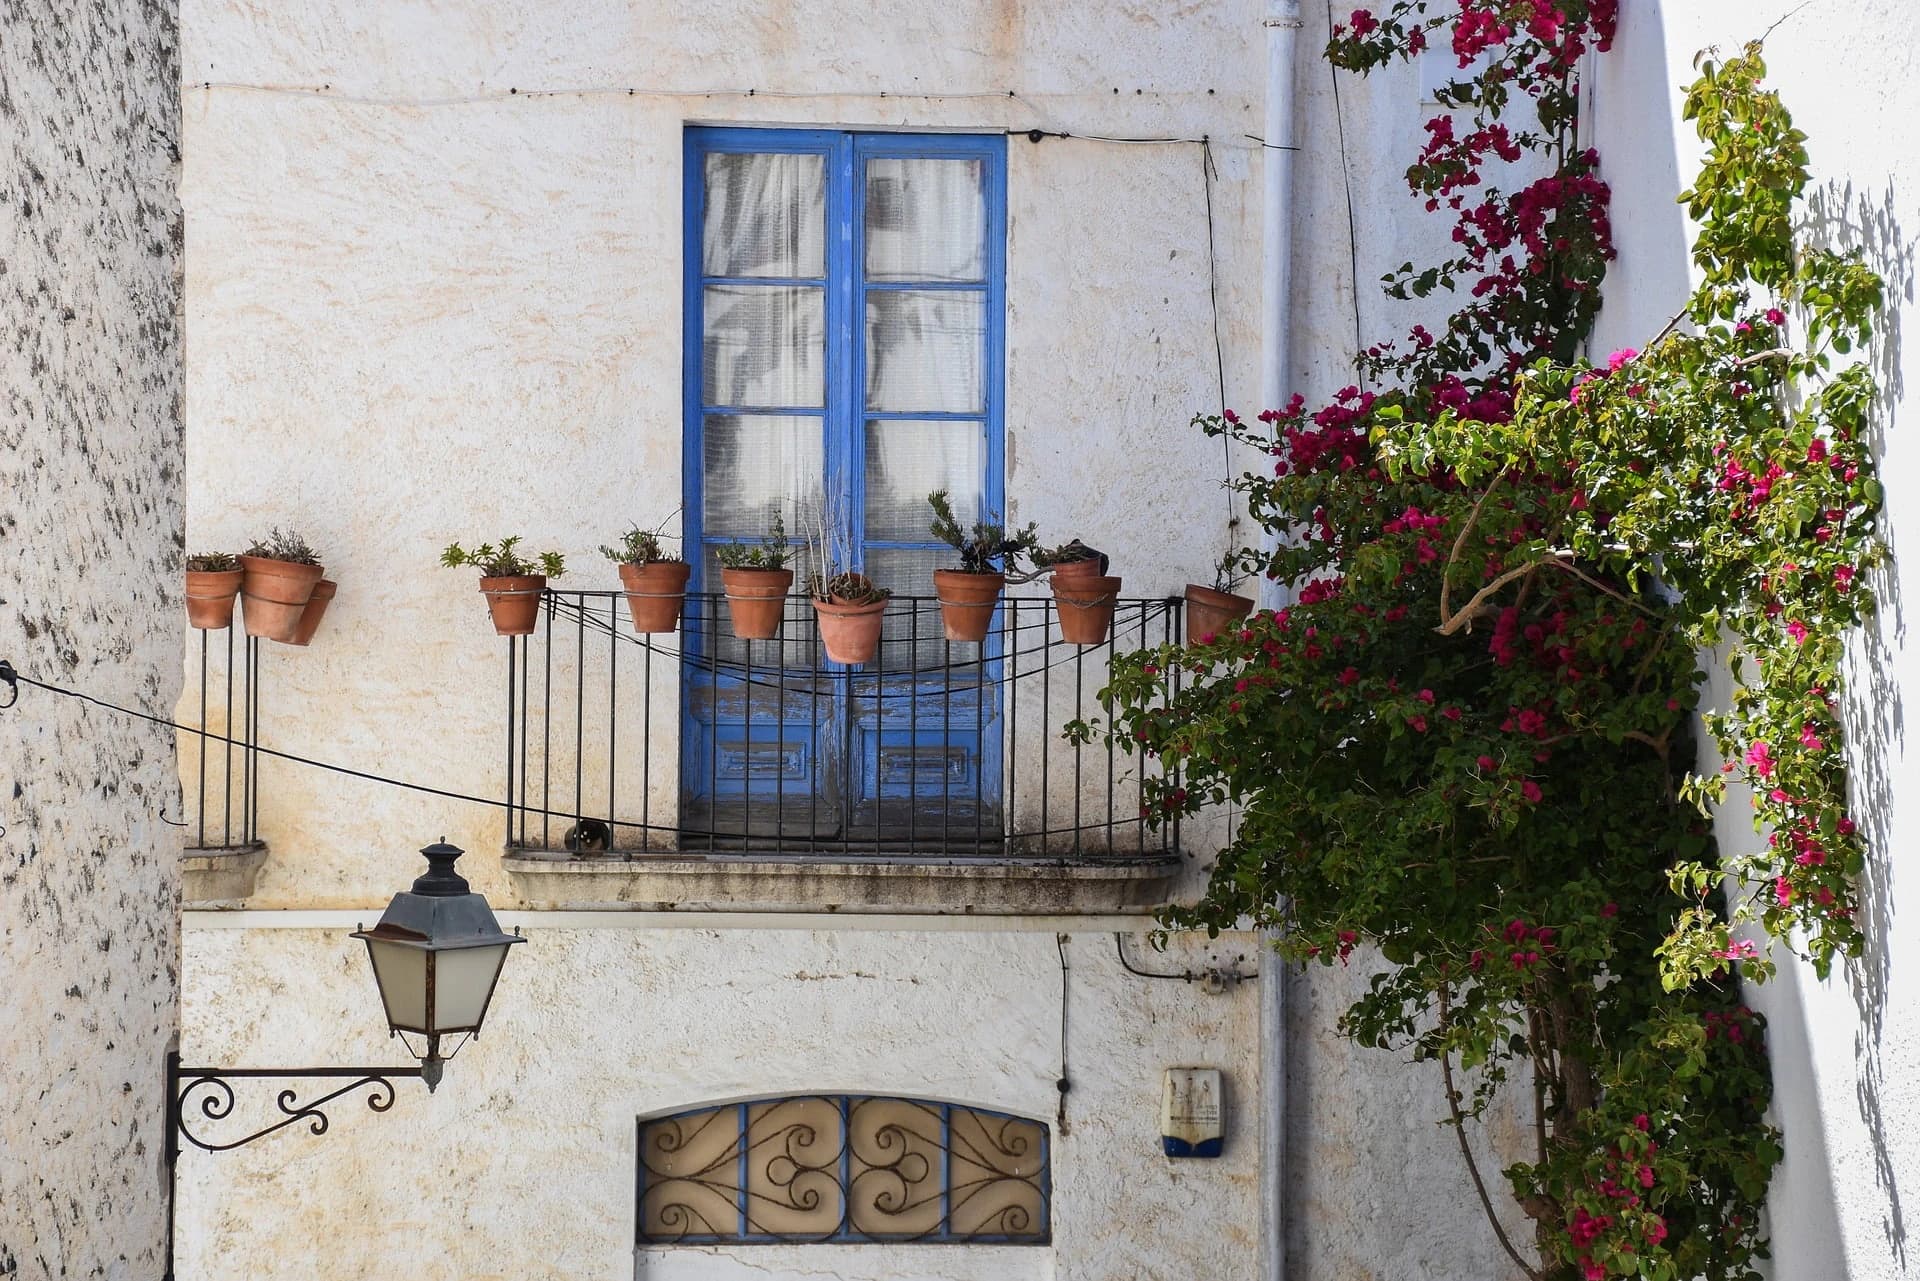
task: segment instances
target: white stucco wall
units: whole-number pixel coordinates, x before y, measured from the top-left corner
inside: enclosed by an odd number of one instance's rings
[[[1801,7],[1713,0],[1626,4],[1619,50],[1598,83],[1597,138],[1615,194],[1615,224],[1621,251],[1595,348],[1636,345],[1677,310],[1688,286],[1687,228],[1671,196],[1690,180],[1699,150],[1689,125],[1679,119],[1680,87],[1693,79],[1692,56],[1710,44],[1730,53],[1791,12],[1767,41],[1770,77],[1809,140],[1813,182],[1806,231],[1812,243],[1860,249],[1888,281],[1889,313],[1870,354],[1887,401],[1877,444],[1887,493],[1885,528],[1894,564],[1876,580],[1884,611],[1855,647],[1849,671],[1849,749],[1857,812],[1871,844],[1862,911],[1869,952],[1823,981],[1791,962],[1750,998],[1769,1015],[1776,1121],[1785,1130],[1787,1153],[1769,1198],[1776,1277],[1873,1281],[1910,1275],[1917,1257],[1909,1216],[1920,1193],[1920,953],[1911,920],[1916,891],[1899,873],[1902,832],[1911,831],[1920,797],[1904,737],[1904,698],[1920,681],[1920,659],[1908,638],[1903,597],[1918,572],[1910,552],[1920,531],[1920,453],[1912,439],[1908,398],[1920,357],[1903,342],[1904,321],[1914,313],[1915,237],[1920,234],[1920,154],[1910,125],[1920,108],[1913,50],[1920,45],[1920,13],[1900,0],[1852,0]],[[1724,808],[1718,837],[1726,848],[1743,848],[1755,839],[1737,799]]]
[[[1260,249],[1261,4],[1248,0],[1170,13],[1157,4],[847,3],[258,5],[188,0],[183,16],[190,546],[231,548],[274,523],[299,527],[319,548],[340,592],[311,650],[264,647],[261,684],[266,745],[468,793],[502,793],[503,657],[469,575],[437,568],[439,547],[518,531],[574,561],[563,587],[614,587],[595,546],[677,507],[681,486],[682,133],[688,122],[992,132],[1008,129],[1212,139],[1220,336],[1229,401],[1246,406],[1256,384]],[[534,913],[484,1041],[464,1052],[433,1099],[412,1088],[386,1117],[346,1108],[323,1139],[294,1133],[225,1157],[187,1156],[182,1276],[358,1279],[402,1264],[425,1277],[632,1276],[634,1125],[636,1115],[766,1093],[859,1090],[952,1099],[1054,1121],[1061,983],[1053,925],[959,934],[909,920],[791,930],[736,919],[709,930],[636,916],[620,929]],[[1219,399],[1202,149],[1190,142],[1138,145],[1008,139],[1007,515],[1108,549],[1132,596],[1162,594],[1209,572],[1226,541],[1222,459],[1186,426]],[[1106,924],[1069,940],[1068,1129],[1054,1138],[1055,1244],[1045,1248],[664,1252],[639,1261],[644,1277],[825,1274],[859,1279],[1251,1276],[1257,1252],[1257,1022],[1251,985],[1221,996],[1123,973]],[[377,910],[418,868],[413,848],[442,835],[472,851],[462,868],[500,907],[513,907],[498,812],[266,761],[259,810],[271,856],[249,908]],[[390,1061],[364,962],[341,933],[264,927],[189,931],[188,1057],[254,1063]],[[1225,1158],[1180,1164],[1160,1156],[1156,1118],[1163,1067],[1221,1065],[1237,1105]],[[672,716],[659,715],[657,791],[671,798]]]
[[[927,933],[908,926],[716,929],[630,919],[641,928],[569,928],[562,914],[538,913],[503,975],[485,1035],[454,1059],[437,1094],[403,1081],[393,1111],[374,1117],[358,1102],[334,1107],[326,1137],[290,1132],[226,1155],[187,1154],[183,1162],[183,1278],[357,1279],[402,1267],[425,1281],[502,1277],[715,1278],[755,1275],[984,1281],[1228,1278],[1252,1276],[1257,1216],[1255,982],[1209,996],[1188,983],[1138,978],[1121,969],[1112,934],[954,931]],[[1032,1117],[1053,1126],[1051,1247],[758,1247],[652,1250],[634,1262],[635,1118],[712,1102],[824,1091],[873,1092],[962,1102]],[[189,928],[184,1048],[188,1062],[373,1063],[405,1061],[383,1033],[364,949],[339,930]],[[1170,1161],[1161,1155],[1158,1125],[1162,1067],[1218,1066],[1228,1082],[1227,1148],[1219,1160]],[[1129,939],[1135,967],[1174,970],[1211,963],[1258,969],[1251,939],[1230,937],[1157,955]],[[1056,1126],[1065,991],[1066,1125]]]
[[[25,676],[135,707],[165,710],[181,687],[179,208],[174,189],[176,34],[171,4],[11,3],[0,10],[0,496],[0,654]],[[177,1030],[179,835],[162,820],[179,816],[171,733],[42,691],[24,687],[0,719],[0,1100],[0,1277],[151,1279],[165,1266],[164,1059]]]
[[[304,653],[269,646],[262,662],[267,744],[328,760],[379,760],[382,771],[464,792],[501,793],[502,655],[470,576],[436,567],[443,545],[516,531],[573,559],[564,587],[615,587],[613,569],[592,550],[633,520],[658,521],[680,503],[682,127],[692,121],[994,132],[1010,128],[1215,140],[1214,229],[1228,400],[1247,405],[1257,381],[1260,165],[1261,31],[1256,0],[1174,16],[1157,7],[918,3],[884,21],[850,3],[595,7],[310,5],[277,9],[189,0],[183,18],[189,351],[189,545],[229,547],[278,522],[305,531],[341,587],[317,642]],[[1226,541],[1222,457],[1186,428],[1218,395],[1201,150],[1198,146],[1009,139],[1007,482],[1009,517],[1109,549],[1131,595],[1158,595],[1209,572]],[[261,775],[262,833],[274,848],[254,905],[359,905],[377,900],[394,876],[366,831],[398,833],[400,849],[441,834],[475,852],[475,882],[497,894],[498,815],[266,762]],[[791,96],[508,95],[526,89],[630,86],[652,89],[735,87]],[[660,716],[658,760],[672,764],[672,717]],[[332,86],[307,94],[230,86]]]

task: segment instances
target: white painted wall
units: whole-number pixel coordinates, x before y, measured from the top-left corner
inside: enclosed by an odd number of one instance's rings
[[[183,1278],[359,1279],[399,1268],[426,1281],[499,1277],[710,1278],[756,1275],[963,1281],[1245,1278],[1253,1269],[1258,1119],[1247,1105],[1257,1079],[1253,983],[1210,997],[1184,982],[1141,979],[1122,970],[1111,933],[921,932],[896,921],[865,930],[822,919],[816,928],[709,929],[632,915],[636,928],[570,928],[564,914],[540,913],[504,972],[484,1037],[459,1053],[436,1095],[404,1081],[392,1112],[373,1117],[358,1102],[334,1108],[326,1137],[289,1133],[225,1155],[189,1152],[183,1162]],[[1052,1247],[756,1247],[653,1250],[633,1262],[636,1117],[772,1093],[871,1092],[958,1101],[1033,1117],[1054,1126]],[[404,1062],[383,1034],[365,951],[342,930],[189,928],[184,1049],[188,1060],[255,1064]],[[1169,1161],[1160,1154],[1158,1116],[1163,1066],[1218,1066],[1228,1080],[1228,1145],[1219,1161]],[[1156,954],[1128,940],[1136,967],[1175,970],[1212,962],[1258,968],[1250,937]],[[1066,1001],[1066,1124],[1058,1127],[1062,995]]]
[[[1242,0],[1174,12],[1151,2],[1038,6],[1010,0],[922,0],[881,11],[849,0],[363,5],[187,0],[183,16],[190,546],[231,547],[275,523],[297,525],[320,549],[340,592],[313,648],[262,654],[266,745],[483,796],[502,792],[503,654],[469,576],[436,567],[442,545],[519,531],[575,561],[565,586],[615,586],[594,546],[679,504],[681,469],[682,130],[687,123],[811,124],[900,130],[1027,130],[1212,139],[1220,330],[1229,400],[1246,406],[1257,382],[1261,177],[1262,3]],[[739,925],[702,931],[636,916],[633,929],[538,927],[507,973],[486,1040],[463,1053],[433,1099],[409,1090],[391,1115],[337,1114],[327,1138],[293,1134],[224,1157],[187,1156],[183,1277],[359,1278],[402,1266],[423,1277],[632,1275],[634,1117],[743,1095],[858,1089],[954,1099],[1053,1120],[1060,1053],[1060,964],[1050,923],[1006,934]],[[1195,442],[1187,420],[1219,402],[1201,148],[1016,137],[1008,140],[1008,516],[1109,549],[1132,596],[1205,580],[1226,539],[1222,455]],[[852,1278],[1178,1278],[1251,1275],[1256,1255],[1258,1125],[1241,1109],[1222,1161],[1169,1164],[1156,1137],[1161,1069],[1195,1062],[1226,1068],[1231,1099],[1256,1096],[1257,1024],[1251,987],[1222,996],[1122,973],[1104,927],[1070,938],[1068,1130],[1055,1138],[1055,1244],[1049,1249],[790,1250],[646,1257],[643,1277],[821,1273]],[[251,908],[378,908],[417,871],[416,846],[442,835],[472,851],[462,868],[500,907],[512,907],[499,813],[266,762],[260,826],[273,851]],[[389,1061],[364,960],[340,933],[251,928],[189,933],[187,1050],[191,1059],[253,1063]]]
[[[1895,561],[1877,582],[1883,614],[1854,647],[1849,674],[1849,757],[1855,780],[1855,806],[1871,845],[1863,907],[1869,953],[1823,982],[1793,963],[1750,997],[1769,1016],[1776,1121],[1786,1132],[1787,1154],[1769,1198],[1777,1277],[1877,1281],[1910,1275],[1919,1260],[1909,1215],[1920,1211],[1920,948],[1911,920],[1917,890],[1900,875],[1901,833],[1913,831],[1920,795],[1904,735],[1904,699],[1920,685],[1920,658],[1908,637],[1903,597],[1920,572],[1910,552],[1920,531],[1920,452],[1911,435],[1909,393],[1920,358],[1902,339],[1914,306],[1915,237],[1920,235],[1920,154],[1912,128],[1920,103],[1913,51],[1920,46],[1920,11],[1900,0],[1755,5],[1726,0],[1648,0],[1626,6],[1620,42],[1597,84],[1597,139],[1614,193],[1620,253],[1595,349],[1637,344],[1678,309],[1688,287],[1687,228],[1671,196],[1691,180],[1699,145],[1678,111],[1695,52],[1712,44],[1729,53],[1784,18],[1767,43],[1770,76],[1808,141],[1814,180],[1806,225],[1811,243],[1862,250],[1888,280],[1890,312],[1870,355],[1887,401],[1878,447],[1887,491],[1886,534]],[[1742,848],[1755,839],[1736,796],[1724,809],[1718,833],[1724,848]]]

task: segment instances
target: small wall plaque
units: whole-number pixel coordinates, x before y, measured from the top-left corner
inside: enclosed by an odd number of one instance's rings
[[[1218,1069],[1181,1067],[1166,1069],[1164,1075],[1162,1113],[1163,1152],[1170,1158],[1213,1158],[1221,1155],[1224,1133],[1224,1104],[1221,1073]]]

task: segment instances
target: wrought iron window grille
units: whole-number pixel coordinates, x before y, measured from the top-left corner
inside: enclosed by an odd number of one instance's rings
[[[638,1121],[636,1243],[639,1247],[726,1244],[867,1243],[1045,1245],[1051,1241],[1050,1131],[1041,1121],[951,1103],[872,1095],[808,1095],[740,1102]]]

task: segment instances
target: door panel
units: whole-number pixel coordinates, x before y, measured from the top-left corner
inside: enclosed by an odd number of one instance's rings
[[[717,547],[734,538],[757,541],[777,511],[797,541],[833,493],[849,527],[841,532],[870,578],[894,591],[877,660],[850,671],[828,663],[819,647],[801,565],[780,641],[733,640],[718,602],[711,620],[689,614],[683,824],[726,845],[781,840],[887,848],[1000,833],[997,646],[948,645],[933,601],[917,611],[907,597],[932,595],[932,571],[952,558],[930,535],[927,493],[946,487],[965,521],[999,503],[1000,339],[1004,139],[924,138],[797,131],[690,130],[688,226],[700,246],[689,258],[688,329],[699,333],[688,367],[688,526],[695,590],[719,591]]]

